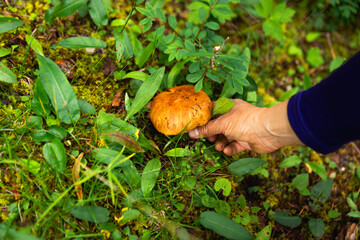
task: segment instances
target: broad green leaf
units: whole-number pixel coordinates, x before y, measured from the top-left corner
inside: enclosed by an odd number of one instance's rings
[[[262,27],[266,36],[273,36],[276,40],[280,41],[283,37],[283,35],[281,25],[279,22],[272,20],[267,20],[262,23]]]
[[[134,209],[129,209],[127,210],[122,212],[122,215],[123,219],[118,223],[122,224],[125,224],[130,221],[137,219],[141,214],[138,210]]]
[[[188,40],[185,40],[185,43],[184,41],[186,49],[190,51],[191,52],[195,52],[196,50],[194,44]]]
[[[133,79],[137,79],[142,81],[146,81],[145,80],[149,75],[143,72],[137,71],[132,71],[134,72],[130,72],[126,74],[126,75],[121,78],[124,79],[129,78]]]
[[[137,188],[140,187],[139,184],[141,180],[140,174],[139,173],[134,165],[132,161],[129,161],[129,165],[127,166],[122,167],[122,170],[124,174],[125,178],[125,179],[129,185],[130,185]]]
[[[149,196],[150,192],[151,192],[155,185],[160,171],[161,165],[160,158],[154,158],[147,163],[143,171],[143,173],[141,179],[141,189],[145,197]]]
[[[325,225],[322,219],[319,218],[315,219],[311,218],[308,223],[309,228],[312,235],[317,238],[323,236],[323,235],[325,232]]]
[[[166,84],[166,88],[169,88],[174,86],[175,81],[176,77],[184,68],[185,63],[189,60],[182,60],[184,61],[177,62],[172,68],[169,73],[167,77]]]
[[[298,167],[302,161],[300,157],[296,155],[292,155],[292,156],[285,158],[279,165],[280,169],[281,168]]]
[[[212,197],[209,196],[209,195],[205,195],[201,197],[201,203],[206,207],[210,208],[214,208],[216,204],[216,199]]]
[[[329,218],[336,218],[342,215],[340,214],[342,213],[337,212],[339,211],[334,210],[330,210],[328,213]]]
[[[338,57],[334,59],[330,62],[329,71],[332,72],[338,68],[343,64],[344,60],[342,57]]]
[[[306,60],[312,67],[316,67],[316,68],[321,66],[324,62],[324,60],[321,55],[321,51],[320,49],[316,47],[313,47],[308,50]]]
[[[26,35],[25,37],[27,44],[29,44],[32,50],[36,53],[40,55],[44,56],[43,50],[42,46],[38,40],[33,37],[35,36],[30,35]]]
[[[116,27],[118,28],[114,28],[113,33],[115,37],[116,51],[117,60],[120,61],[123,55],[126,59],[134,57],[133,56],[133,47],[129,37],[127,31],[121,27]],[[122,33],[121,31],[122,29]]]
[[[226,238],[231,239],[251,240],[253,237],[246,229],[246,228],[227,217],[217,213],[215,212],[207,211],[200,214],[200,222],[205,228],[209,229]]]
[[[38,238],[22,230],[17,230],[14,228],[4,223],[0,223],[0,239],[13,240],[40,240],[40,238]],[[1,26],[0,28],[1,30]]]
[[[96,111],[94,107],[89,103],[81,99],[78,99],[78,102],[80,109],[81,112],[91,115],[96,115]]]
[[[65,149],[62,143],[59,139],[55,139],[50,142],[46,143],[43,148],[43,154],[46,161],[50,166],[52,168],[56,171],[60,173],[63,173],[66,169],[67,158],[66,157]]]
[[[280,23],[286,23],[291,22],[291,19],[295,13],[295,12],[293,9],[289,8],[286,7],[286,3],[284,2],[277,4],[273,9],[273,10],[269,19],[273,20]]]
[[[312,80],[311,79],[309,75],[307,74],[304,75],[303,84],[303,88],[304,90],[308,89],[313,86]]]
[[[211,22],[206,22],[205,25],[207,27],[210,29],[215,31],[220,29],[220,25],[218,23],[214,22],[209,21]]]
[[[296,227],[300,225],[302,220],[301,219],[300,217],[294,216],[290,216],[288,212],[282,211],[278,211],[274,214],[273,218],[275,221],[284,226],[291,227]]]
[[[7,83],[17,83],[17,79],[14,73],[1,62],[0,63],[0,81]]]
[[[154,52],[156,45],[155,46],[155,41],[154,41],[149,44],[148,44],[141,54],[137,57],[136,57],[135,61],[138,66],[139,67],[141,68],[148,59],[153,52]]]
[[[360,211],[351,211],[353,212],[349,212],[347,215],[351,217],[358,218],[360,218]]]
[[[48,9],[45,14],[45,20],[47,24],[51,24],[55,19],[56,17],[60,17],[67,16],[71,15],[82,6],[87,3],[88,0],[62,0],[60,4],[53,8]]]
[[[50,99],[51,103],[55,110],[60,120],[61,120],[65,123],[70,124],[76,122],[80,117],[80,110],[78,102],[73,89],[63,73],[56,63],[49,59],[40,55],[37,55],[37,59],[39,64],[40,75],[44,88]]]
[[[123,155],[119,152],[111,149],[105,148],[97,148],[93,151],[95,160],[108,165],[112,162],[113,166],[122,167],[130,165],[130,160]]]
[[[102,0],[90,0],[89,4],[88,5],[88,10],[91,17],[95,24],[99,27],[103,26],[108,24],[108,14],[106,9]]]
[[[288,53],[291,55],[296,55],[302,58],[303,56],[303,52],[301,48],[293,44],[291,45],[290,46],[288,50]]]
[[[24,22],[18,19],[13,18],[9,17],[0,17],[0,34],[3,33],[7,32],[16,28],[23,25],[24,23]]]
[[[324,203],[331,193],[333,182],[333,178],[328,178],[325,180],[323,180],[314,185],[311,190],[311,194],[310,198],[315,201],[319,201]]]
[[[243,210],[246,206],[246,200],[243,194],[241,194],[236,201],[239,205],[239,207]]]
[[[174,15],[170,15],[168,18],[168,22],[171,28],[175,30],[177,29],[177,21],[175,16]]]
[[[140,87],[134,99],[125,119],[126,122],[131,116],[132,116],[143,108],[151,99],[155,94],[158,89],[159,88],[163,78],[165,70],[165,67],[161,67],[153,72],[143,83]]]
[[[22,163],[25,169],[26,169],[33,174],[37,174],[41,169],[41,164],[34,160],[28,159],[20,159],[20,160]]]
[[[292,181],[292,185],[300,191],[304,189],[308,186],[309,182],[309,174],[305,173],[304,174],[300,174],[295,177]]]
[[[133,137],[128,134],[124,132],[113,130],[106,130],[108,131],[103,131],[100,135],[101,138],[114,142],[118,143],[125,146],[126,147],[131,151],[136,152],[144,152],[144,151],[140,145]]]
[[[249,173],[254,170],[260,167],[267,162],[263,160],[258,158],[242,158],[244,159],[240,159],[230,164],[227,168],[227,169],[230,173],[231,174],[237,176],[241,176],[245,174]]]
[[[33,139],[37,141],[45,141],[45,142],[54,140],[55,139],[59,139],[59,140],[67,136],[67,132],[62,127],[55,125],[54,125],[48,130],[41,129],[37,130],[34,131],[30,134]]]
[[[308,42],[312,42],[316,40],[317,38],[321,36],[321,33],[319,32],[310,32],[306,34],[306,41]]]
[[[299,87],[295,87],[290,89],[284,93],[279,97],[279,101],[284,101],[289,99],[298,92],[299,92]]]
[[[196,92],[198,92],[202,89],[203,85],[203,82],[204,78],[202,78],[196,83],[194,88]]]
[[[231,212],[231,209],[229,204],[225,201],[221,200],[217,200],[215,206],[215,208],[214,208],[216,212],[224,216],[229,217]]]
[[[165,155],[171,157],[183,157],[188,156],[190,155],[190,151],[189,149],[179,148],[175,148],[173,149],[172,149],[166,152]]]
[[[230,193],[232,188],[231,185],[230,181],[228,179],[224,178],[219,178],[215,183],[214,187],[215,191],[220,191],[222,188],[223,192],[222,192],[224,196],[229,196]]]
[[[49,99],[47,95],[42,82],[40,78],[39,77],[36,79],[34,93],[32,101],[32,110],[37,114],[41,116],[45,117],[49,115],[51,110]]]
[[[108,221],[109,219],[110,212],[105,208],[96,206],[79,206],[81,207],[76,207],[71,210],[71,214],[76,218],[87,221],[97,223],[104,223]]]
[[[256,238],[256,240],[270,240],[272,229],[271,225],[268,225],[264,227],[258,234]]]
[[[326,169],[324,165],[320,163],[313,162],[309,162],[305,164],[310,167],[310,169],[313,171],[317,174],[324,180],[328,179],[327,178]]]
[[[92,48],[104,48],[108,45],[105,42],[100,39],[95,38],[91,37],[72,37],[63,40],[58,43],[58,45],[63,47],[66,48],[73,49]]]
[[[269,15],[272,10],[273,5],[273,1],[271,0],[260,0],[260,4],[258,4],[254,5],[254,8],[257,13],[262,17],[264,18],[268,18]]]
[[[1,48],[0,51],[0,58],[8,55],[11,53],[11,50],[6,48]]]
[[[231,110],[231,109],[235,103],[229,99],[224,97],[220,97],[216,102],[213,111],[212,116],[214,116],[220,114],[224,114]]]

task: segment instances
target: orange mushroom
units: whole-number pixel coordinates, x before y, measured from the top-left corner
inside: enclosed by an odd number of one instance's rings
[[[199,126],[203,126],[210,120],[212,112],[212,103],[207,94],[203,91],[196,92],[194,86],[190,85],[183,85],[181,86],[173,87],[157,95],[153,100],[151,104],[150,117],[153,124],[158,131],[166,135],[177,135],[186,127],[185,131],[189,131]]]

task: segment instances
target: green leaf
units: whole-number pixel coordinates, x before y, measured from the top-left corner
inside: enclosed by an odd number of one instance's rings
[[[196,50],[194,44],[188,40],[185,40],[184,44],[185,44],[186,49],[190,51],[191,52],[195,52]]]
[[[334,210],[330,210],[328,213],[329,218],[336,218],[342,215],[340,214],[342,213],[337,212],[339,211]]]
[[[275,221],[284,226],[291,227],[296,227],[300,225],[302,220],[301,219],[300,217],[294,216],[290,216],[288,212],[282,211],[278,211],[274,214],[273,218]]]
[[[333,59],[330,64],[329,70],[331,71],[329,72],[332,72],[338,68],[343,64],[344,60],[342,57],[338,57],[334,59]]]
[[[30,172],[35,175],[36,174],[41,170],[41,164],[34,160],[28,159],[20,159],[20,160],[22,163],[25,169],[26,169]]]
[[[218,23],[214,22],[213,22],[209,21],[211,22],[206,22],[204,25],[210,29],[215,31],[220,29],[220,25]]]
[[[133,79],[142,80],[140,81],[145,81],[146,79],[149,75],[143,72],[138,71],[128,72],[124,77],[123,75],[122,79],[130,78]]]
[[[291,45],[290,46],[288,50],[288,53],[291,55],[296,55],[302,58],[303,56],[303,52],[301,48],[293,44]]]
[[[166,84],[166,88],[169,88],[174,86],[174,84],[176,77],[181,71],[184,67],[185,63],[189,60],[182,60],[184,61],[177,62],[172,68],[169,73],[167,77]]]
[[[63,40],[58,43],[58,45],[63,47],[66,48],[73,49],[92,48],[104,48],[108,45],[105,42],[100,39],[95,38],[91,37],[72,37]]]
[[[102,0],[90,0],[90,2],[88,5],[88,10],[91,17],[95,24],[99,27],[103,26],[108,24],[108,14],[106,9]]]
[[[1,48],[0,51],[0,57],[3,57],[9,55],[11,52],[11,50],[6,48]]]
[[[315,219],[311,218],[308,223],[309,228],[312,235],[317,238],[318,237],[322,237],[325,232],[325,225],[322,219],[319,218]]]
[[[24,22],[18,19],[13,18],[9,17],[0,17],[0,34],[3,33],[4,33],[19,27],[20,25],[21,27],[24,23]]]
[[[46,93],[42,82],[40,78],[39,77],[36,79],[34,93],[32,101],[32,110],[37,114],[41,116],[45,117],[49,115],[51,110],[50,103],[49,99]]]
[[[203,195],[201,198],[201,203],[206,207],[210,208],[214,208],[216,204],[216,200],[212,197],[211,197],[208,195]]]
[[[37,55],[37,61],[38,59],[41,80],[45,89],[45,90],[49,97],[53,107],[55,108],[56,113],[60,119],[65,123],[70,124],[76,122],[80,117],[80,110],[78,102],[73,89],[63,73],[56,63],[49,59],[40,55]]]
[[[225,201],[221,200],[217,200],[215,206],[215,211],[220,214],[224,216],[228,217],[230,216],[231,210],[230,205]]]
[[[194,73],[192,73],[187,75],[186,80],[191,83],[194,83],[200,80],[203,76],[204,70],[202,69]]]
[[[116,27],[118,28],[114,28],[113,33],[115,37],[116,45],[116,52],[117,60],[119,60],[120,61],[123,55],[126,59],[134,57],[133,56],[133,47],[130,39],[126,30],[125,28],[121,33],[121,31],[122,27]]]
[[[1,62],[0,63],[0,81],[7,83],[17,83],[17,79],[13,72],[8,68]]]
[[[62,127],[55,125],[54,125],[48,130],[40,129],[35,131],[31,133],[31,136],[34,140],[39,141],[51,141],[55,139],[59,139],[59,140],[65,137],[66,137],[67,133]]]
[[[260,0],[260,4],[258,4],[254,5],[254,8],[257,13],[262,17],[264,18],[268,18],[269,15],[272,10],[273,5],[273,1],[271,0]]]
[[[263,30],[266,36],[273,36],[276,40],[280,41],[283,37],[283,35],[281,25],[279,22],[272,20],[267,20],[263,22],[262,25]]]
[[[151,99],[155,94],[158,89],[159,88],[163,78],[165,70],[165,67],[161,67],[153,72],[143,83],[140,87],[134,99],[125,119],[126,122],[131,116],[132,116],[143,108]]]
[[[270,240],[272,229],[271,225],[268,225],[264,227],[258,234],[256,238],[256,240]]]
[[[132,221],[138,218],[141,214],[138,210],[134,209],[129,209],[127,210],[122,212],[123,219],[120,222],[120,224],[124,224],[130,221]]]
[[[316,67],[316,68],[321,66],[324,62],[324,60],[321,55],[321,51],[320,49],[316,47],[313,47],[308,50],[306,60],[312,67]]]
[[[130,159],[125,156],[121,154],[121,152],[114,150],[106,148],[96,148],[93,153],[94,153],[94,156],[95,160],[108,165],[112,162],[113,166],[122,167],[131,165],[130,164]]]
[[[78,99],[78,102],[80,109],[81,112],[91,115],[96,115],[96,111],[94,107],[89,103],[81,99]]]
[[[347,215],[351,217],[358,218],[360,218],[360,211],[351,211],[353,212],[349,212]]]
[[[4,223],[0,223],[0,239],[13,240],[36,240],[40,240],[40,238],[35,237],[28,233],[23,230],[17,230],[14,228]],[[1,26],[0,28],[1,30]]]
[[[295,12],[294,10],[290,8],[286,8],[286,3],[284,2],[277,4],[274,8],[269,19],[273,20],[280,23],[286,23],[291,22],[291,19]]]
[[[304,90],[308,89],[313,86],[312,80],[311,79],[309,75],[307,74],[305,74],[304,77],[303,84],[303,88]]]
[[[253,237],[246,229],[246,228],[239,224],[229,218],[215,212],[207,211],[200,214],[200,222],[205,228],[209,229],[226,238],[231,239],[238,239],[245,240],[249,239],[249,240],[253,239]]]
[[[43,154],[46,161],[50,166],[52,168],[56,171],[60,173],[63,173],[66,169],[67,158],[66,157],[65,149],[62,143],[59,139],[55,139],[50,142],[45,144],[43,148]]]
[[[40,55],[44,56],[43,50],[42,46],[38,40],[33,37],[35,36],[30,35],[26,35],[25,37],[27,44],[29,44],[32,50],[36,53]]]
[[[331,193],[333,182],[333,178],[327,178],[327,180],[323,180],[314,185],[311,190],[311,194],[313,194],[309,197],[314,201],[319,201],[324,203]]]
[[[289,99],[299,91],[299,87],[295,87],[290,89],[284,93],[279,97],[279,101],[284,101]]]
[[[179,148],[175,148],[173,149],[172,149],[166,152],[165,155],[171,157],[183,157],[188,156],[190,155],[190,151],[189,149]]]
[[[356,205],[353,200],[349,197],[347,197],[347,202],[350,207],[353,211],[357,211],[358,209]]]
[[[141,54],[137,57],[136,57],[135,61],[138,66],[139,67],[141,68],[148,59],[153,52],[154,52],[156,45],[155,46],[155,41],[154,41],[149,44],[148,44]]]
[[[103,138],[112,142],[115,142],[120,144],[126,147],[131,151],[136,152],[145,152],[137,141],[132,137],[128,134],[124,132],[113,130],[105,130],[107,131],[103,131],[100,135],[102,139]]]
[[[72,15],[73,13],[85,4],[86,4],[88,0],[62,0],[61,3],[54,8],[51,8],[46,11],[45,16],[45,20],[47,24],[51,24],[55,19],[56,17],[60,17]]]
[[[161,165],[160,158],[158,157],[159,158],[155,158],[149,161],[145,167],[141,178],[141,189],[145,197],[149,196],[156,183],[160,171]]]
[[[229,99],[225,97],[220,97],[216,102],[213,111],[212,116],[214,116],[220,114],[224,114],[231,110],[231,109],[235,103]]]
[[[308,186],[309,182],[309,174],[305,173],[304,174],[300,174],[295,177],[292,181],[292,185],[300,191],[304,189]]]
[[[168,23],[172,29],[176,30],[177,28],[177,21],[175,16],[171,15],[168,17]]]
[[[319,32],[310,32],[306,34],[306,41],[308,42],[312,42],[316,40],[317,38],[321,36],[321,33]]]
[[[194,88],[196,92],[198,92],[202,89],[203,85],[203,82],[204,78],[202,78],[196,83]]]
[[[207,77],[212,80],[218,83],[222,83],[221,79],[216,75],[212,74],[211,72],[207,71],[206,73],[206,77]]]
[[[282,168],[298,167],[302,161],[300,157],[296,155],[293,155],[289,157],[284,159],[280,164],[279,167]]]
[[[324,165],[320,163],[312,162],[308,162],[307,165],[317,174],[324,180],[328,179],[327,178],[326,169]]]
[[[245,209],[246,205],[246,200],[243,194],[241,194],[236,201],[239,205],[240,209],[243,209],[241,210]]]
[[[263,160],[258,158],[242,158],[244,159],[240,159],[230,164],[227,168],[227,169],[230,173],[231,174],[237,176],[241,176],[245,174],[249,173],[254,170],[260,167],[267,162]]]
[[[230,181],[228,179],[224,178],[219,178],[215,183],[214,187],[215,191],[220,191],[222,188],[223,192],[222,192],[224,196],[229,196],[230,193],[232,188],[231,185]]]
[[[108,222],[110,213],[106,208],[95,206],[79,206],[81,207],[76,207],[71,210],[71,214],[76,218],[87,221],[97,223],[103,223]]]

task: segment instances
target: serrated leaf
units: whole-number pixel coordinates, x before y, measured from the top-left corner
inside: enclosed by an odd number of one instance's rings
[[[246,229],[246,228],[239,224],[229,218],[215,212],[208,211],[206,212],[201,213],[200,218],[200,222],[204,227],[209,229],[215,232],[220,235],[229,239],[236,239],[249,240],[253,239],[253,237]]]
[[[42,46],[38,40],[33,37],[35,36],[30,35],[26,35],[25,37],[27,44],[29,44],[31,48],[34,52],[43,56],[44,56],[43,50]]]
[[[141,178],[141,189],[145,197],[149,196],[150,192],[151,192],[155,185],[160,171],[161,165],[160,158],[155,158],[151,160],[150,160],[145,167]]]
[[[37,55],[37,59],[39,64],[40,76],[45,90],[59,118],[65,123],[70,124],[76,122],[80,117],[80,110],[78,102],[73,89],[63,73],[56,63],[49,59],[40,55]]]
[[[103,26],[108,24],[108,14],[106,9],[102,0],[90,0],[89,4],[88,5],[88,10],[91,17],[95,24],[99,27]]]
[[[333,182],[333,178],[328,178],[325,180],[323,180],[314,185],[311,190],[311,194],[312,194],[310,197],[312,200],[317,201],[325,202],[328,197],[330,196],[332,188]]]
[[[230,181],[228,179],[224,178],[219,178],[215,183],[214,187],[215,191],[218,191],[222,189],[224,191],[222,192],[224,196],[229,196],[230,193],[232,188],[231,185]]]
[[[212,116],[214,116],[220,114],[224,114],[231,110],[235,103],[229,99],[224,97],[220,97],[216,102],[213,111]]]
[[[260,167],[267,162],[263,160],[258,158],[242,158],[244,159],[240,159],[230,164],[227,168],[227,169],[230,173],[231,174],[237,176],[241,176],[245,174],[249,173],[254,170]]]
[[[109,130],[102,132],[100,135],[101,137],[110,141],[118,143],[125,146],[126,147],[130,150],[134,152],[144,152],[144,151],[138,142],[132,137],[128,134],[124,132],[113,130]]]
[[[322,237],[325,232],[325,225],[322,219],[319,218],[315,219],[311,218],[308,223],[308,224],[310,231],[314,237]]]
[[[126,29],[123,29],[121,33],[121,29],[123,28],[118,27],[116,28],[114,28],[113,32],[115,37],[116,45],[116,52],[117,60],[120,61],[123,55],[126,58],[132,58],[133,56],[133,47],[127,32]]]
[[[66,157],[65,149],[62,143],[59,139],[55,139],[50,142],[45,144],[43,148],[43,154],[46,161],[49,165],[52,168],[56,171],[60,173],[63,173],[66,169],[67,158]]]
[[[131,116],[132,116],[143,108],[150,100],[153,97],[160,86],[161,83],[165,72],[165,67],[161,67],[153,72],[143,83],[140,87],[135,97],[129,110],[125,119],[126,122]]]
[[[62,0],[60,4],[53,8],[48,9],[45,14],[45,20],[47,24],[51,24],[55,19],[56,17],[60,17],[67,16],[71,15],[82,6],[87,3],[88,0]]]
[[[262,25],[263,30],[266,36],[273,36],[276,40],[280,41],[283,37],[283,35],[281,25],[279,22],[272,20],[267,20],[263,22]]]
[[[271,225],[268,225],[264,227],[258,234],[256,238],[256,240],[270,240],[272,229]]]
[[[96,206],[79,206],[81,207],[76,207],[71,210],[71,214],[76,218],[87,221],[97,223],[104,223],[108,221],[109,219],[110,212],[105,208]]]
[[[278,211],[274,214],[273,218],[275,221],[284,226],[291,227],[296,227],[300,225],[302,220],[301,219],[300,217],[294,216],[290,216],[288,212],[282,211]]]
[[[14,73],[1,62],[0,63],[0,81],[7,83],[17,83],[17,79]]]
[[[91,37],[72,37],[63,40],[58,43],[58,45],[63,47],[66,48],[73,49],[92,48],[104,48],[108,45],[105,42],[100,39],[95,38]]]
[[[300,157],[296,155],[292,155],[292,156],[285,158],[279,165],[280,168],[287,168],[294,167],[298,167],[302,161]]]
[[[273,5],[273,1],[271,0],[260,0],[260,4],[258,4],[254,5],[254,8],[257,13],[262,17],[267,19],[272,9]]]
[[[24,22],[18,19],[13,18],[9,17],[0,17],[0,34],[17,28],[23,25],[24,23]]]

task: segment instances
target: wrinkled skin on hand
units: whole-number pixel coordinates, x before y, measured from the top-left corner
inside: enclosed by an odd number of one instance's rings
[[[202,136],[215,143],[216,150],[221,151],[230,156],[246,150],[251,150],[258,153],[268,153],[276,150],[283,146],[292,145],[300,145],[302,144],[293,131],[289,123],[287,116],[287,101],[281,103],[270,108],[262,108],[254,106],[240,99],[233,99],[235,103],[233,107],[228,113],[219,116],[213,120],[209,121],[205,126],[199,127],[189,132],[190,138],[198,138]]]

